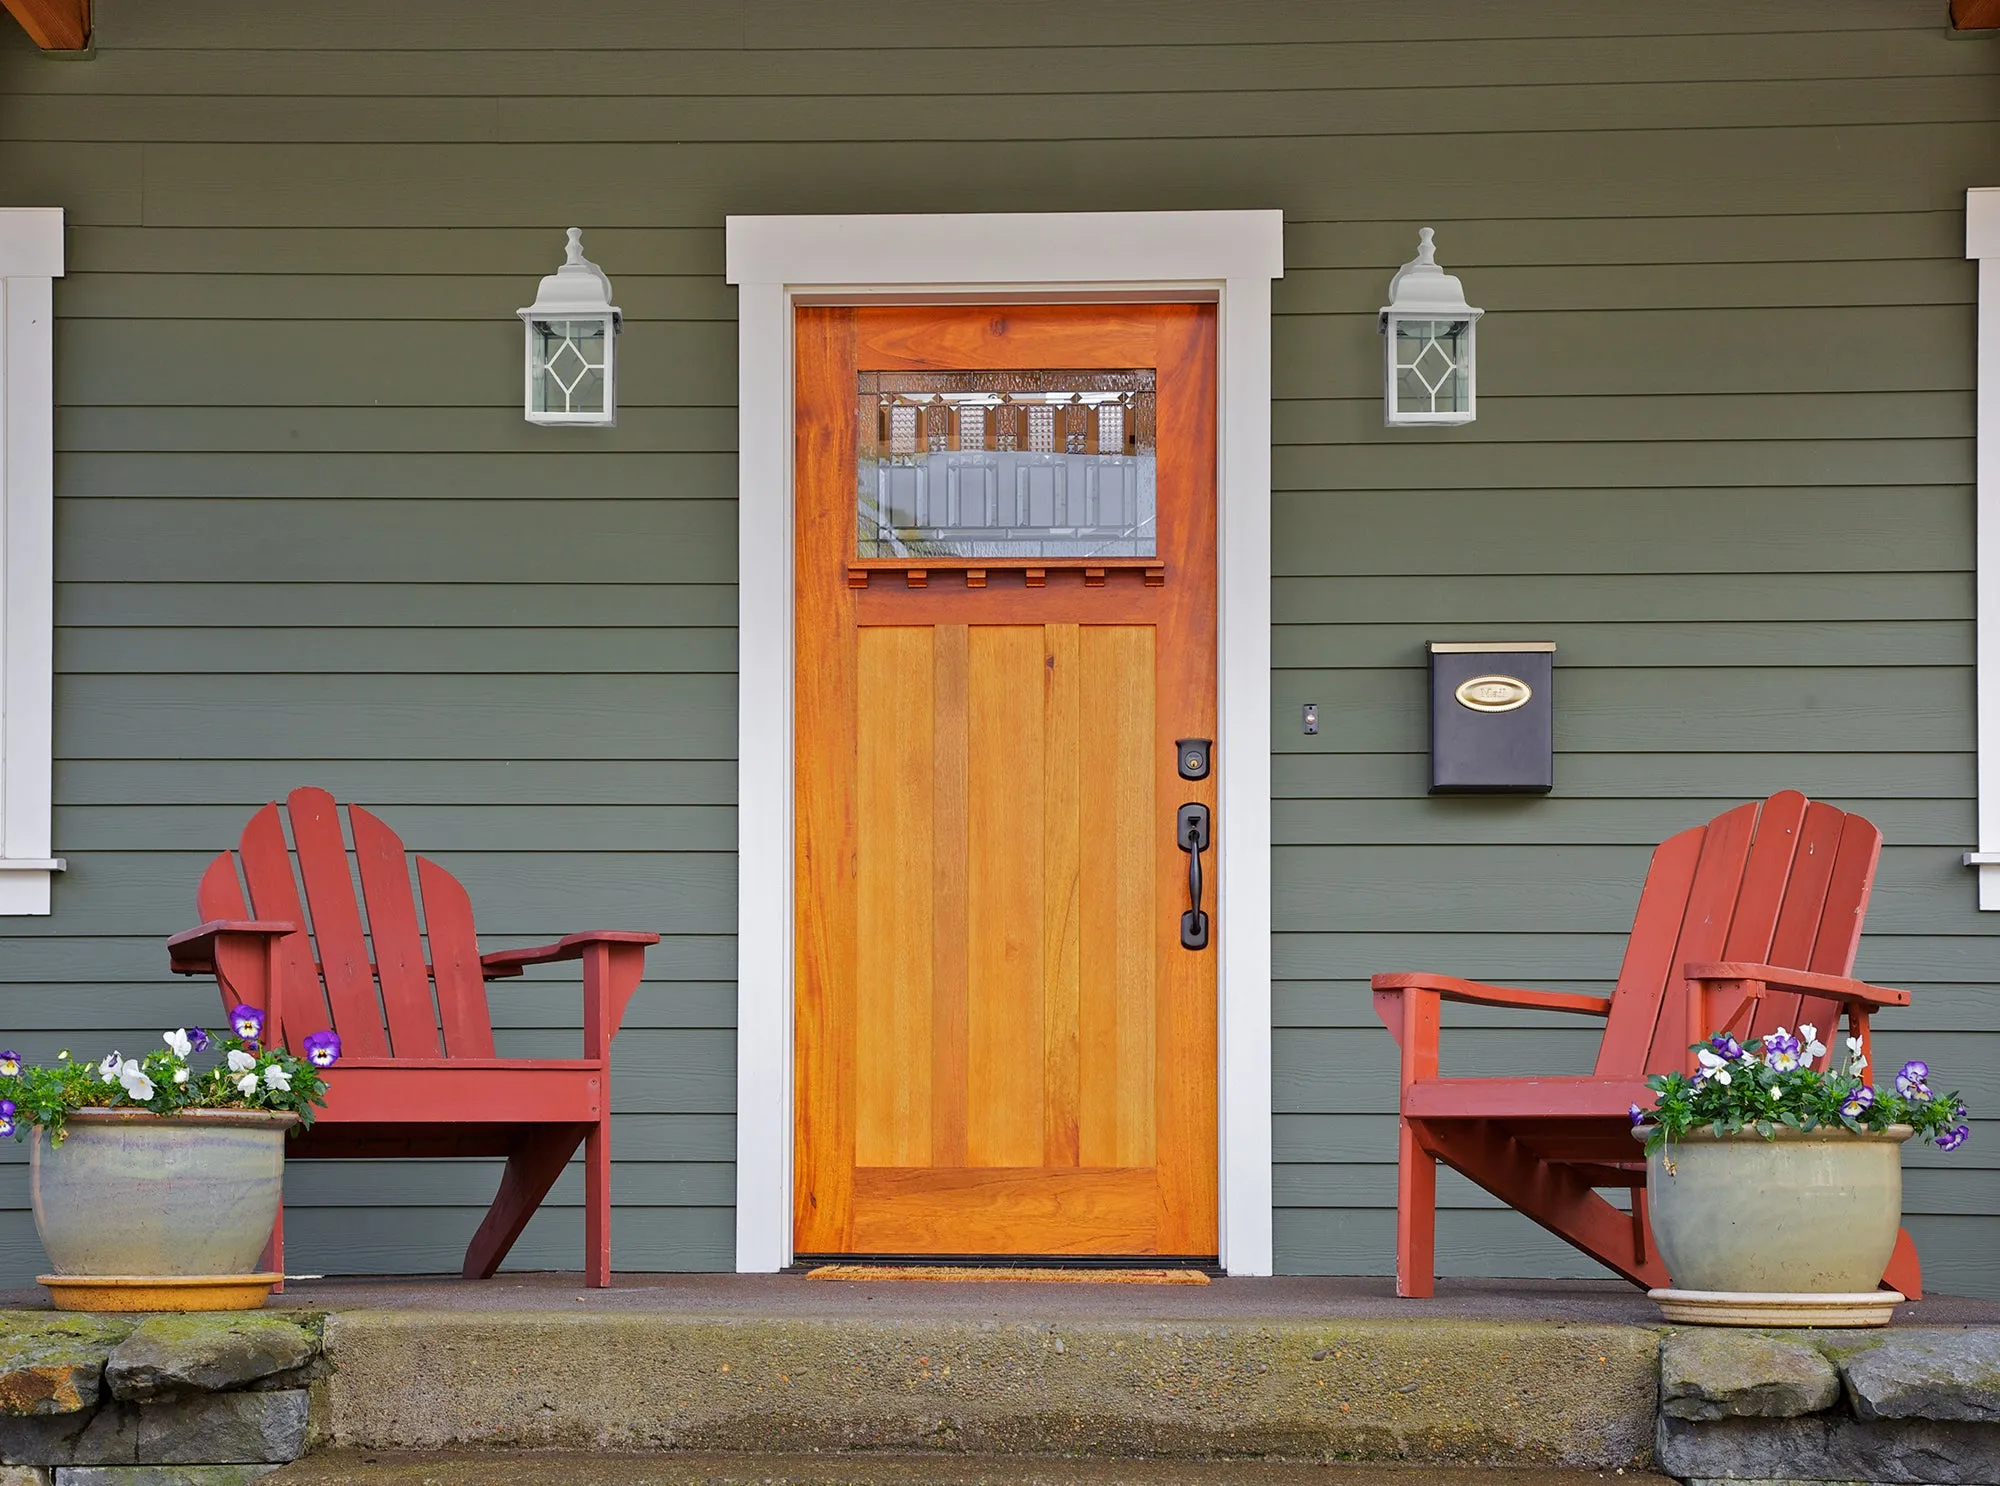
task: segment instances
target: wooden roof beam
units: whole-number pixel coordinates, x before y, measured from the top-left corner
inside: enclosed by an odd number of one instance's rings
[[[1959,30],[2000,29],[2000,0],[1951,0],[1951,17],[1953,28]]]
[[[0,0],[0,4],[15,18],[38,47],[46,51],[83,51],[89,46],[91,30],[88,0]]]

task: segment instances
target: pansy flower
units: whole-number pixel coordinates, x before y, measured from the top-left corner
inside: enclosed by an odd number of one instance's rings
[[[17,1052],[10,1050],[0,1051],[0,1076],[9,1077],[17,1077],[21,1071],[21,1061],[20,1056]]]
[[[187,1029],[187,1035],[194,1051],[206,1051],[210,1044],[210,1037],[203,1028],[196,1027]]]
[[[284,1068],[276,1063],[266,1067],[263,1072],[263,1083],[272,1091],[287,1092],[291,1089],[290,1076]]]
[[[1644,1123],[1646,1116],[1645,1112],[1637,1102],[1630,1104],[1629,1111],[1630,1119],[1633,1126],[1637,1126]]]
[[[1935,1142],[1939,1149],[1947,1152],[1955,1150],[1967,1140],[1971,1132],[1968,1125],[1960,1124],[1937,1136]]]
[[[1826,1054],[1827,1048],[1817,1037],[1817,1028],[1812,1024],[1802,1024],[1799,1029],[1799,1036],[1804,1045],[1804,1059],[1808,1062],[1816,1060]]]
[[[226,1056],[227,1067],[232,1074],[242,1074],[254,1068],[257,1060],[253,1054],[243,1050],[231,1049]]]
[[[1866,1069],[1869,1061],[1865,1055],[1863,1040],[1857,1036],[1851,1036],[1846,1039],[1846,1044],[1849,1054],[1849,1071],[1857,1074]]]
[[[1789,1072],[1800,1068],[1802,1045],[1799,1038],[1790,1034],[1785,1028],[1781,1027],[1762,1038],[1766,1066],[1777,1072]]]
[[[136,1060],[125,1060],[118,1071],[118,1081],[130,1097],[137,1102],[148,1102],[155,1096],[155,1086]]]
[[[1710,1048],[1704,1047],[1696,1052],[1701,1071],[1699,1077],[1704,1081],[1711,1076],[1720,1084],[1726,1086],[1731,1082],[1732,1077],[1726,1066],[1726,1060]]]
[[[1710,1040],[1710,1046],[1721,1059],[1728,1061],[1735,1061],[1739,1059],[1743,1051],[1741,1046],[1734,1037],[1725,1031],[1716,1033]]]
[[[162,1033],[162,1040],[178,1059],[186,1059],[193,1052],[193,1042],[185,1029],[177,1029]]]
[[[236,1080],[236,1086],[244,1096],[252,1096],[257,1092],[259,1085],[258,1075],[254,1072],[246,1072]]]
[[[1927,1100],[1931,1098],[1931,1092],[1927,1084],[1929,1070],[1925,1061],[1911,1060],[1905,1064],[1895,1077],[1895,1082],[1898,1093],[1908,1099]]]
[[[266,1020],[263,1010],[246,1005],[238,1005],[230,1013],[231,1026],[237,1037],[246,1041],[258,1039],[261,1035]]]
[[[331,1030],[306,1035],[302,1045],[306,1059],[314,1066],[322,1069],[331,1067],[338,1061],[342,1050],[341,1042],[337,1033]]]
[[[1852,1090],[1840,1106],[1840,1111],[1843,1117],[1851,1120],[1860,1118],[1875,1102],[1875,1096],[1872,1088],[1864,1085]]]

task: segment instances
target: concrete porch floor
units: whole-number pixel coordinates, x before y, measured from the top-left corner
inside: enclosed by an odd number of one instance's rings
[[[1399,1300],[1389,1277],[1220,1278],[1207,1285],[807,1280],[803,1275],[617,1274],[610,1290],[586,1290],[575,1272],[508,1273],[476,1283],[443,1276],[335,1278],[292,1281],[270,1307],[319,1311],[386,1310],[453,1312],[548,1310],[645,1314],[691,1318],[854,1319],[1151,1320],[1213,1323],[1366,1320],[1603,1323],[1659,1327],[1659,1313],[1643,1292],[1617,1279],[1441,1279],[1432,1300]],[[2000,1300],[1935,1295],[1897,1309],[1897,1323],[1937,1326],[2000,1324]],[[0,1295],[0,1305],[17,1308],[42,1300],[39,1289]]]

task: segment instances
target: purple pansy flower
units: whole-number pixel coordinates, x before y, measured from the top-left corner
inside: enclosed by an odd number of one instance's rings
[[[0,1099],[0,1118],[11,1118],[16,1112],[17,1107],[13,1100]]]
[[[239,1005],[230,1012],[230,1021],[232,1029],[239,1038],[248,1041],[260,1038],[266,1017],[262,1010],[246,1005]]]
[[[198,1027],[187,1028],[187,1035],[194,1051],[206,1051],[210,1044],[210,1039],[206,1031]]]
[[[1969,1138],[1970,1130],[1968,1125],[1961,1124],[1950,1129],[1936,1137],[1935,1143],[1940,1150],[1948,1152],[1954,1150],[1963,1144]]]
[[[1929,1071],[1927,1064],[1919,1060],[1913,1060],[1906,1063],[1896,1075],[1895,1082],[1898,1093],[1906,1098],[1928,1100],[1932,1095],[1927,1083]]]
[[[15,1077],[21,1073],[21,1061],[20,1056],[17,1052],[10,1050],[0,1051],[0,1076]]]
[[[1644,1122],[1646,1117],[1644,1110],[1635,1102],[1630,1105],[1629,1112],[1632,1125],[1636,1127]]]
[[[1779,1072],[1795,1071],[1801,1064],[1802,1041],[1782,1027],[1762,1038],[1764,1060],[1768,1067]]]
[[[12,1137],[15,1133],[15,1121],[8,1117],[0,1117],[0,1138]]]
[[[1718,1033],[1710,1039],[1710,1045],[1719,1056],[1726,1061],[1735,1061],[1740,1058],[1743,1048],[1727,1031]]]
[[[324,1069],[333,1066],[341,1056],[341,1042],[337,1032],[328,1030],[306,1036],[302,1043],[306,1059],[315,1067]]]
[[[1844,1118],[1857,1119],[1875,1103],[1875,1096],[1872,1088],[1864,1085],[1855,1088],[1841,1104],[1840,1111]]]

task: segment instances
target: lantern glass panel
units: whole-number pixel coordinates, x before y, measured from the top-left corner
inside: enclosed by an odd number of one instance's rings
[[[531,398],[533,412],[582,416],[602,415],[605,411],[606,363],[609,325],[603,318],[556,320],[534,320],[529,323],[532,361]]]
[[[1397,319],[1393,322],[1398,414],[1463,414],[1469,409],[1468,356],[1470,321],[1464,320]]]

